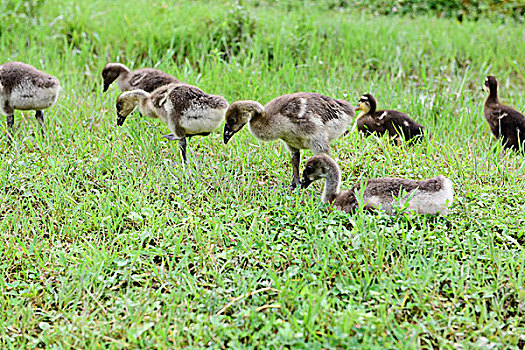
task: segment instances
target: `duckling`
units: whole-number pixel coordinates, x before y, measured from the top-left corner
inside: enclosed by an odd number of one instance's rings
[[[377,111],[377,100],[370,94],[366,94],[361,96],[358,102],[358,107],[355,109],[361,111],[357,118],[357,127],[360,132],[367,134],[376,133],[382,136],[386,131],[393,138],[403,137],[407,141],[423,134],[425,128],[421,125],[413,120],[407,115],[401,112],[393,110],[383,110]]]
[[[40,125],[42,136],[44,136],[44,114],[43,110],[54,105],[57,99],[60,88],[60,84],[57,78],[53,76],[36,69],[32,66],[21,62],[7,62],[0,66],[0,111],[7,116],[7,126],[12,133],[14,125],[14,110],[35,110],[35,116]]]
[[[103,68],[102,75],[104,82],[103,92],[106,92],[113,81],[117,79],[117,86],[122,91],[127,91],[140,89],[150,93],[161,86],[173,83],[179,83],[181,82],[169,74],[152,68],[144,68],[132,71],[122,64],[118,63],[109,63]]]
[[[293,170],[293,177],[291,189],[295,189],[300,183],[299,171],[300,149],[309,149],[315,153],[324,152],[328,153],[330,142],[344,134],[355,115],[354,107],[345,101],[328,97],[317,93],[300,92],[277,97],[264,106],[255,101],[236,101],[231,105],[226,113],[226,124],[224,130],[224,144],[228,142],[232,136],[244,127],[248,123],[250,132],[256,137],[264,141],[281,140],[286,144],[291,154],[291,159]]]
[[[116,106],[118,119],[116,124],[121,126],[129,114],[138,106],[142,115],[152,118],[159,118],[166,124],[172,133],[164,136],[170,140],[178,140],[184,162],[187,162],[186,148],[187,144],[186,139],[196,135],[207,136],[220,125],[223,119],[229,103],[221,96],[207,94],[197,87],[182,83],[173,83],[162,86],[150,93],[143,90],[133,90],[121,93],[117,99]]]
[[[453,185],[449,179],[441,175],[430,179],[417,181],[408,179],[392,178],[379,178],[367,180],[363,185],[358,185],[347,191],[340,191],[341,175],[339,166],[328,154],[320,153],[310,158],[307,162],[301,180],[301,186],[306,189],[313,181],[323,178],[327,179],[321,201],[325,203],[332,203],[337,209],[351,213],[358,207],[357,195],[362,192],[366,210],[375,210],[380,208],[388,213],[394,213],[394,204],[403,205],[409,200],[408,209],[420,214],[438,214],[447,215],[449,207],[453,202]]]
[[[489,124],[491,130],[496,138],[500,138],[505,148],[516,150],[523,149],[525,141],[525,116],[511,107],[501,104],[498,98],[498,86],[497,79],[493,76],[487,76],[482,89],[489,93],[484,103],[483,110],[483,114]]]

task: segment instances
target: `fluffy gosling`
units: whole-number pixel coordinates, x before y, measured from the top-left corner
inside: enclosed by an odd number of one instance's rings
[[[229,103],[221,96],[207,94],[197,87],[180,83],[174,83],[162,86],[151,93],[141,90],[135,90],[124,92],[117,98],[116,106],[117,114],[117,125],[121,126],[129,114],[138,106],[142,115],[152,118],[159,118],[166,124],[172,133],[163,136],[171,140],[178,140],[184,162],[187,162],[186,148],[187,144],[186,138],[198,135],[204,136],[208,135],[219,126],[223,119]]]
[[[32,66],[21,62],[8,62],[0,66],[0,109],[3,114],[7,116],[7,125],[10,132],[12,133],[14,125],[14,110],[35,110],[35,116],[40,125],[42,136],[44,136],[44,114],[43,110],[50,107],[56,103],[60,89],[60,84],[57,78],[53,76],[36,69]]]
[[[453,202],[453,186],[451,181],[442,175],[425,180],[420,181],[396,178],[379,178],[367,180],[364,184],[358,185],[347,191],[340,191],[341,175],[339,165],[327,154],[322,154],[313,155],[307,162],[301,181],[302,188],[307,188],[312,182],[322,178],[326,179],[322,200],[325,203],[331,203],[338,209],[350,213],[355,211],[358,207],[357,197],[362,191],[364,208],[368,210],[380,209],[392,214],[396,205],[403,206],[408,201],[407,210],[420,214],[438,214],[447,215],[450,207]]]
[[[331,141],[343,135],[347,130],[355,114],[354,107],[347,102],[315,93],[300,92],[277,97],[264,106],[255,101],[236,101],[231,105],[226,113],[226,124],[224,130],[224,144],[228,142],[234,134],[238,132],[247,124],[251,133],[257,138],[264,141],[281,140],[286,144],[291,154],[293,173],[291,188],[295,189],[300,183],[299,165],[301,149],[310,149],[313,153],[329,152],[329,146]]]
[[[151,92],[160,87],[172,83],[181,83],[178,80],[169,74],[152,68],[144,68],[132,71],[122,64],[118,63],[109,63],[103,68],[102,75],[104,83],[103,91],[106,92],[113,81],[117,80],[117,85],[120,91],[126,91],[141,89],[147,92]]]

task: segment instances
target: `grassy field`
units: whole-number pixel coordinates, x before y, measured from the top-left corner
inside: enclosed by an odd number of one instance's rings
[[[318,7],[314,2],[268,2],[244,1],[241,8],[232,1],[112,1],[33,0],[1,2],[0,8],[0,61],[21,60],[57,76],[64,86],[58,103],[46,112],[48,137],[42,139],[32,112],[15,113],[16,143],[0,139],[0,240],[0,348],[362,348],[522,348],[525,344],[525,186],[523,155],[505,151],[493,138],[482,115],[482,83],[488,73],[499,77],[501,100],[525,112],[524,25],[444,20],[427,17],[380,17]],[[134,112],[123,127],[116,127],[116,85],[103,95],[100,72],[107,61],[119,61],[131,67],[155,66],[208,92],[225,96],[229,100],[254,99],[264,103],[279,95],[297,91],[315,91],[356,103],[361,94],[372,91],[382,107],[406,111],[431,130],[434,136],[418,145],[395,147],[384,138],[364,138],[353,130],[333,144],[333,155],[342,167],[344,188],[364,178],[386,176],[425,178],[444,173],[455,182],[456,203],[448,217],[398,216],[330,211],[320,202],[321,182],[305,191],[290,192],[291,163],[283,144],[259,142],[244,129],[225,147],[220,129],[206,138],[193,138],[189,143],[189,165],[183,168],[176,144],[160,137],[169,131],[160,121],[144,119]]]

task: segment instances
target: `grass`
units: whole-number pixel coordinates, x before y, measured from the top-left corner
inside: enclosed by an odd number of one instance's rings
[[[491,135],[483,116],[481,84],[488,73],[499,77],[503,101],[525,111],[524,51],[517,44],[525,39],[523,25],[452,21],[432,18],[374,17],[348,11],[329,11],[308,2],[283,5],[245,1],[242,8],[229,1],[182,1],[178,4],[158,1],[42,1],[3,2],[0,9],[0,45],[4,60],[23,60],[59,77],[64,88],[57,104],[46,111],[48,138],[41,138],[32,112],[15,113],[16,143],[0,140],[0,236],[2,240],[0,279],[0,340],[2,348],[436,348],[522,348],[525,343],[524,228],[525,222],[524,155],[504,151]],[[382,138],[365,138],[353,131],[333,143],[333,155],[342,167],[344,188],[368,177],[391,176],[424,178],[443,173],[455,182],[456,203],[448,217],[398,216],[330,211],[319,200],[322,183],[304,191],[288,192],[292,166],[283,144],[258,142],[244,129],[224,147],[221,132],[189,141],[189,165],[182,168],[176,145],[161,138],[168,130],[161,122],[131,115],[124,127],[116,127],[116,87],[103,95],[100,71],[107,61],[120,61],[132,67],[155,66],[230,101],[250,98],[265,103],[277,95],[297,91],[314,91],[355,102],[362,93],[374,92],[381,107],[405,110],[432,131],[433,137],[418,145],[397,147]]]

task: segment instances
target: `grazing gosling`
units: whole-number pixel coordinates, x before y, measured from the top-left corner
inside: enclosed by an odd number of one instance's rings
[[[151,93],[141,90],[135,90],[124,92],[117,98],[116,106],[118,119],[116,124],[121,126],[129,114],[138,106],[142,115],[152,118],[159,118],[166,124],[172,133],[163,136],[171,140],[178,140],[184,162],[187,162],[186,148],[187,144],[186,139],[196,135],[207,136],[219,126],[223,119],[229,103],[221,96],[207,94],[197,87],[181,83],[174,83],[162,86]]]
[[[224,144],[228,142],[232,136],[244,127],[248,123],[250,132],[259,139],[269,141],[280,139],[286,144],[291,154],[293,173],[291,189],[295,189],[300,183],[299,166],[301,149],[310,149],[313,153],[329,152],[329,146],[331,141],[343,135],[348,128],[355,114],[354,107],[345,101],[328,97],[315,93],[300,92],[277,97],[264,106],[255,101],[239,101],[232,103],[226,114],[226,124],[224,130]]]
[[[366,94],[361,96],[358,102],[358,107],[355,109],[361,111],[357,118],[357,129],[364,134],[370,134],[375,133],[382,135],[387,132],[391,137],[396,138],[402,137],[407,141],[423,134],[425,128],[421,125],[413,120],[407,115],[401,112],[393,110],[383,110],[377,111],[377,100],[370,94]]]
[[[484,103],[483,110],[483,114],[489,124],[491,130],[496,138],[501,138],[504,147],[515,150],[523,149],[525,141],[525,116],[513,108],[505,105],[501,104],[498,98],[498,86],[497,79],[493,76],[487,76],[482,89],[489,93]]]
[[[11,133],[13,131],[14,123],[14,110],[35,110],[35,116],[40,125],[42,136],[44,136],[44,114],[43,110],[50,107],[56,103],[60,89],[60,84],[57,78],[53,76],[38,70],[32,66],[21,62],[8,62],[0,66],[0,111],[7,116],[7,125]]]
[[[314,181],[325,177],[326,182],[322,198],[323,203],[331,203],[338,209],[350,213],[355,211],[358,207],[357,195],[362,191],[364,208],[368,210],[382,209],[391,214],[394,210],[395,204],[404,205],[408,201],[407,209],[419,214],[438,214],[447,215],[449,207],[453,202],[453,186],[451,181],[442,175],[429,179],[420,181],[396,178],[379,178],[367,180],[363,189],[360,184],[348,191],[340,191],[341,175],[339,165],[327,154],[317,154],[308,160],[302,177],[301,184],[305,189]]]
[[[173,83],[181,83],[178,80],[169,74],[152,68],[144,68],[132,71],[122,64],[118,63],[109,63],[103,68],[102,75],[104,83],[103,91],[106,92],[113,81],[117,80],[117,86],[122,91],[127,91],[140,89],[150,93],[161,86]]]

